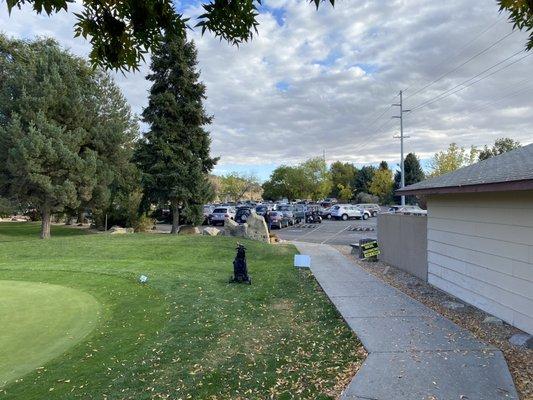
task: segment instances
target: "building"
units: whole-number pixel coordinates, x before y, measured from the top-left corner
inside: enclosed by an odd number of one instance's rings
[[[428,282],[437,287],[533,335],[533,143],[521,148],[477,163],[450,173],[405,187],[397,194],[426,196],[428,209],[427,238]]]

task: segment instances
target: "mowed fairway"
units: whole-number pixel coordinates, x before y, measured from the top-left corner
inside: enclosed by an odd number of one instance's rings
[[[271,246],[245,240],[249,267],[254,282],[252,286],[228,284],[237,239],[224,237],[179,237],[167,235],[141,234],[118,236],[86,234],[73,228],[53,227],[51,241],[37,240],[39,226],[29,223],[2,223],[0,227],[0,288],[20,286],[20,291],[10,289],[1,295],[8,311],[1,321],[8,320],[9,332],[26,331],[54,321],[40,311],[44,306],[65,309],[60,324],[49,343],[64,343],[35,363],[29,363],[29,357],[17,362],[20,368],[31,365],[29,372],[0,388],[1,398],[10,399],[310,399],[336,398],[362,360],[360,344],[308,272],[292,268],[293,246]],[[22,345],[25,349],[46,347],[44,337],[28,334]],[[20,350],[1,349],[0,357],[16,360]],[[58,291],[50,304],[37,299],[49,297],[44,288]],[[140,285],[136,280],[141,273],[149,276],[148,284]],[[63,298],[72,298],[71,304],[66,304]],[[74,314],[80,315],[80,321],[70,317]],[[18,316],[17,306],[26,316]],[[34,290],[43,292],[31,297]]]

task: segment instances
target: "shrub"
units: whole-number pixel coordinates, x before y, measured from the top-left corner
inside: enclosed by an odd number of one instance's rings
[[[379,197],[363,192],[361,192],[356,195],[356,201],[358,204],[361,203],[378,203],[379,201]]]
[[[135,228],[135,232],[147,232],[151,231],[154,227],[156,221],[148,216],[143,214],[137,219],[136,224],[134,227]]]

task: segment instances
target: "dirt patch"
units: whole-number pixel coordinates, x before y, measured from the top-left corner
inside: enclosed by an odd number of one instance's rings
[[[489,314],[439,290],[418,278],[406,272],[382,262],[367,262],[360,260],[351,254],[351,248],[347,246],[336,246],[344,255],[355,261],[364,269],[378,278],[424,304],[452,321],[458,325],[472,332],[475,337],[498,348],[503,352],[514,380],[520,399],[525,400],[533,400],[533,350],[515,347],[509,343],[509,339],[512,335],[522,331],[505,323],[498,325],[482,322]],[[455,310],[443,306],[442,304],[449,301],[462,303],[465,306]]]
[[[284,299],[283,299],[279,301],[271,305],[274,310],[289,310],[293,308],[294,307],[294,303],[291,301]]]

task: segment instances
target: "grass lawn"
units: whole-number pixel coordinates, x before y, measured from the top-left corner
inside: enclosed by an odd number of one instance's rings
[[[335,398],[349,381],[361,360],[361,345],[319,288],[309,272],[292,269],[292,260],[295,250],[292,246],[272,246],[246,241],[249,270],[253,278],[253,286],[227,284],[232,268],[236,239],[223,237],[179,237],[167,235],[140,234],[119,236],[86,234],[73,228],[52,227],[52,240],[38,240],[39,225],[28,223],[0,223],[0,327],[0,366],[9,360],[19,377],[0,387],[0,398],[5,399],[310,399]],[[140,273],[150,277],[147,286],[136,283]],[[22,357],[32,346],[41,358]],[[9,373],[0,369],[0,380]],[[22,342],[21,331],[27,338]]]

